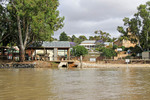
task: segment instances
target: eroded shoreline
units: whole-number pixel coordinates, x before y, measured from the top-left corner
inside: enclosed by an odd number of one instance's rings
[[[102,64],[92,63],[82,62],[82,63],[81,65],[78,61],[78,64],[77,62],[74,64],[77,64],[79,68],[105,68],[103,67],[107,68],[111,68],[115,67],[113,68],[127,67],[150,67],[150,64],[110,64],[112,63]]]
[[[72,65],[71,63],[68,68],[114,68],[129,67],[142,67],[140,68],[144,67],[142,68],[146,67],[150,67],[150,64],[143,64],[139,63],[129,64],[124,64],[120,63],[116,64],[117,63],[113,64],[115,63],[111,64],[113,63],[94,63],[86,62],[82,62],[82,65],[79,61],[75,61]],[[11,64],[17,64],[30,65],[34,65],[34,68],[55,68],[53,67],[57,68],[59,64],[58,63],[54,63],[47,61],[31,61],[27,62],[6,62],[8,63],[4,62],[2,63],[1,61],[1,64],[6,64],[4,65]],[[7,66],[6,67],[7,69]],[[8,67],[9,69],[9,66]]]

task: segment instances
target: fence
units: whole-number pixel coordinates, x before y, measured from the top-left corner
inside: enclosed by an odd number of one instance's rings
[[[139,64],[137,63],[144,64],[150,64],[150,59],[129,59],[129,64]],[[115,60],[113,59],[104,59],[101,61],[98,62],[109,63],[121,64],[125,64],[126,62],[125,61],[126,59]]]

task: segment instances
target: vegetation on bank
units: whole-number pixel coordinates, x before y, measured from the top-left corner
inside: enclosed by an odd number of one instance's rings
[[[16,45],[19,47],[20,51],[20,60],[23,61],[24,61],[25,57],[25,51],[26,47],[32,43],[34,41],[51,41],[51,36],[55,33],[53,32],[63,27],[63,23],[64,17],[59,17],[59,12],[57,9],[57,8],[59,5],[59,1],[57,0],[48,0],[44,1],[38,0],[24,0],[26,1],[18,0],[11,0],[7,3],[9,4],[0,4],[0,22],[1,20],[0,27],[0,39],[3,46],[6,46],[7,44]]]
[[[59,1],[57,0],[48,0],[44,1],[38,0],[33,0],[35,1],[29,0],[24,1],[18,0],[9,0],[11,1],[6,4],[2,4],[0,1],[0,44],[3,46],[7,46],[7,45],[11,46],[15,45],[19,47],[20,51],[20,61],[24,61],[25,57],[25,49],[32,43],[38,41],[49,41],[58,40],[53,38],[52,37],[52,36],[56,30],[57,30],[63,27],[64,23],[63,24],[64,18],[65,17],[61,17],[60,18],[58,9],[57,9],[59,5]],[[116,51],[114,51],[118,48],[122,48],[123,51],[128,51],[128,50],[132,51],[132,55],[129,56],[136,56],[137,53],[141,53],[143,51],[149,51],[150,45],[150,2],[148,2],[145,4],[140,5],[137,9],[138,11],[134,14],[133,18],[129,18],[125,17],[123,20],[124,22],[124,26],[118,26],[117,30],[122,34],[119,38],[112,38],[110,34],[101,30],[96,30],[93,34],[93,36],[90,36],[89,39],[85,36],[81,35],[78,37],[74,36],[76,35],[69,36],[64,32],[60,33],[59,41],[68,41],[76,43],[77,46],[73,47],[73,50],[71,51],[72,55],[77,56],[85,55],[88,54],[88,50],[84,47],[80,46],[78,46],[82,41],[86,40],[94,40],[99,41],[96,45],[96,50],[94,51],[99,51],[101,55],[107,58],[111,58],[117,55]],[[126,48],[122,46],[120,47],[116,45],[110,45],[106,47],[103,44],[103,42],[113,42],[118,39],[118,40],[122,40],[125,39],[137,44],[135,47]]]
[[[111,35],[108,33],[104,32],[100,30],[98,30],[94,32],[94,35],[96,36],[89,36],[89,39],[85,36],[84,35],[80,35],[79,37],[74,36],[76,35],[68,36],[66,32],[62,32],[59,37],[59,41],[68,41],[76,43],[76,45],[78,45],[83,41],[88,40],[98,40],[96,41],[101,40],[104,42],[113,42],[118,38],[111,38]]]
[[[118,28],[117,28],[120,33],[122,33],[122,37],[125,39],[132,41],[133,43],[137,43],[137,46],[143,51],[149,51],[150,45],[150,9],[149,11],[150,7],[150,1],[149,1],[145,4],[140,4],[142,5],[138,6],[137,11],[138,9],[137,13],[135,13],[133,18],[128,18],[126,17],[123,19],[124,23],[124,27],[122,26],[118,26]]]
[[[83,46],[74,46],[71,52],[73,56],[77,56],[78,57],[83,56],[87,54],[88,54],[88,50]]]

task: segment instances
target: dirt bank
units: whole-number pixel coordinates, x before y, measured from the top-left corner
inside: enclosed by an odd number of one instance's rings
[[[58,65],[59,64],[48,61],[29,61],[19,62],[6,60],[0,60],[0,64],[34,64],[35,66],[33,67],[38,68],[51,68],[58,67]]]
[[[82,68],[101,68],[105,67],[106,68],[117,67],[115,68],[124,67],[150,67],[150,64],[109,64],[111,63],[107,64],[103,64],[91,63],[83,62],[82,65]],[[81,64],[78,62],[74,63],[77,65],[78,65],[79,68],[81,68],[80,66]]]
[[[119,64],[114,63],[116,64],[112,63],[94,63],[86,62],[82,62],[82,68],[100,68],[104,67],[106,68],[117,67],[115,68],[124,67],[150,67],[150,64],[135,63],[133,64],[117,63]],[[0,61],[0,64],[15,64],[13,63],[18,64],[35,64],[35,66],[33,67],[38,68],[58,68],[58,64],[60,63],[56,63],[48,61],[29,61],[21,62],[7,61]],[[71,64],[69,64],[68,68],[81,68],[81,65],[79,61],[75,61],[75,63]]]

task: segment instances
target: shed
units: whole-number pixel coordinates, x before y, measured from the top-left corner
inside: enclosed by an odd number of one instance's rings
[[[142,53],[142,59],[150,59],[150,51],[145,51],[143,52]]]
[[[61,57],[66,57],[64,58],[69,60],[70,58],[70,42],[68,41],[52,41],[54,42],[45,41],[43,42],[36,42],[31,45],[27,48],[26,52],[29,56],[30,57],[35,57],[37,55],[42,56],[46,55],[50,58],[48,59],[52,61],[54,60],[57,61],[55,60],[60,60]]]

